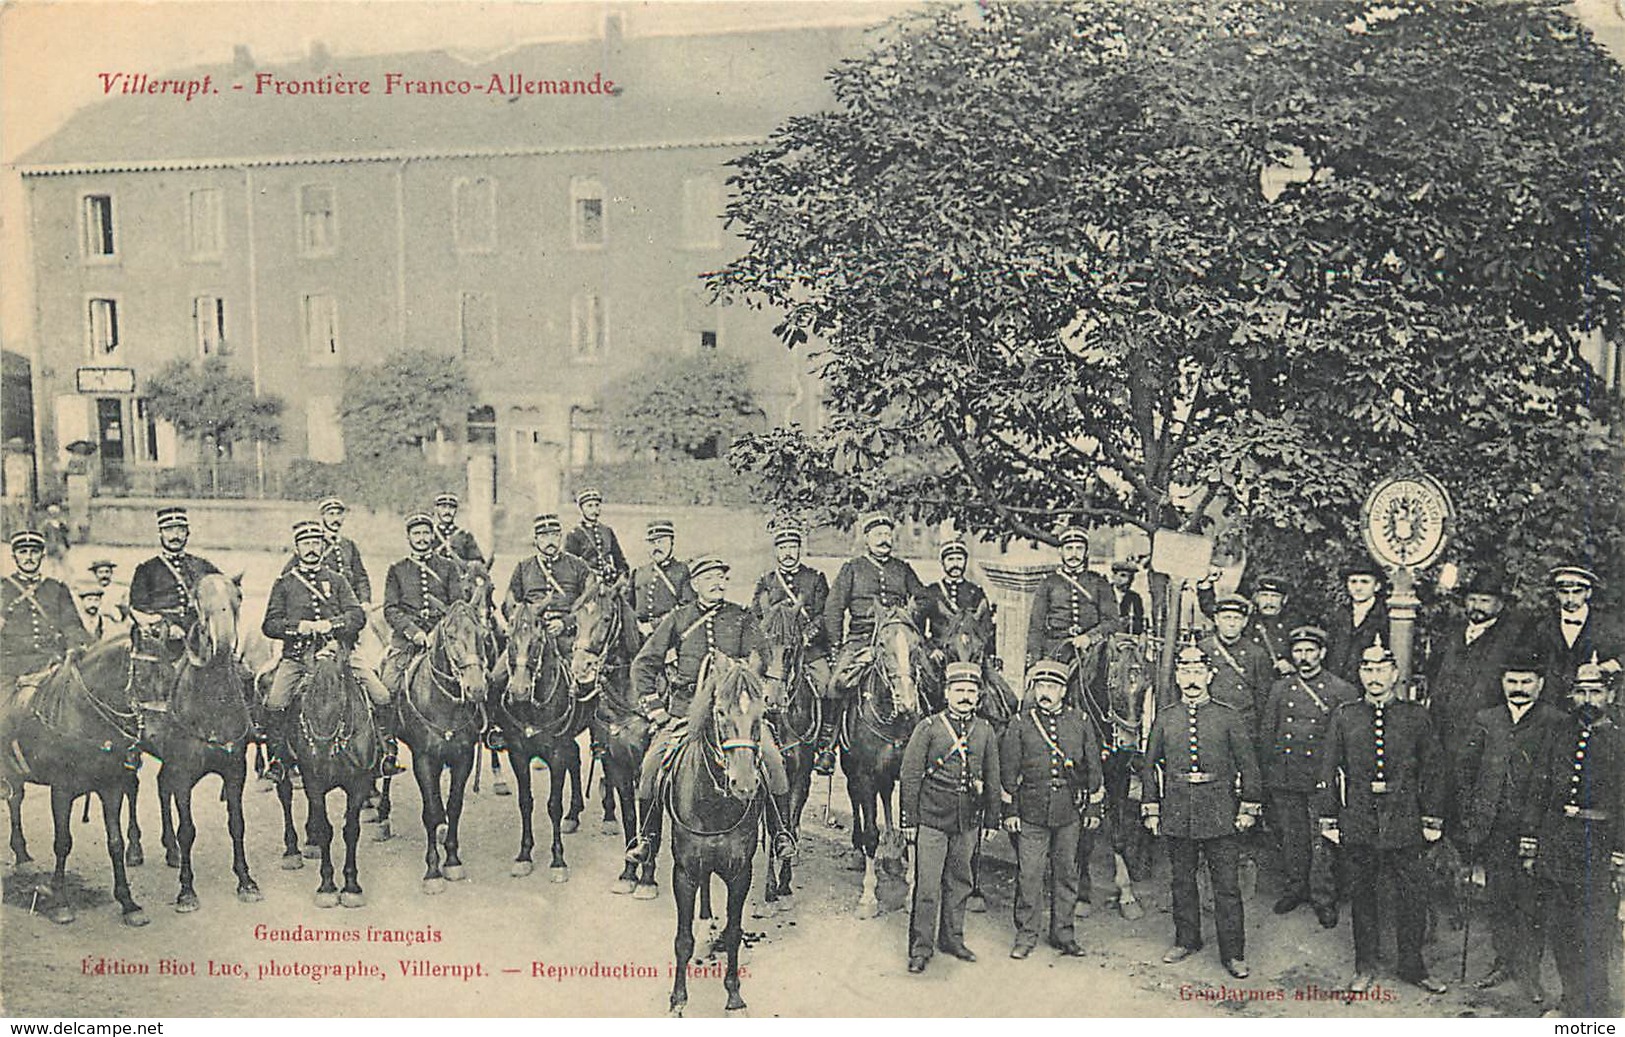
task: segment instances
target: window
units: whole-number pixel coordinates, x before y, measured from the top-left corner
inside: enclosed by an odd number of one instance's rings
[[[602,459],[602,428],[597,412],[577,406],[570,410],[570,450],[569,463],[572,469],[581,469]]]
[[[479,362],[490,362],[496,359],[495,337],[494,298],[490,293],[465,292],[461,294],[460,311],[460,337],[462,353],[467,360]]]
[[[497,426],[495,408],[488,405],[479,405],[469,409],[467,416],[467,442],[471,444],[486,444],[495,445],[497,436]]]
[[[152,464],[173,464],[177,456],[177,434],[172,424],[155,416],[149,399],[138,398],[133,401],[133,417],[135,458],[138,462]]]
[[[682,233],[684,245],[691,248],[716,248],[721,246],[721,220],[723,209],[721,186],[712,174],[686,178],[683,183]]]
[[[223,299],[216,297],[195,297],[193,301],[193,320],[199,356],[227,355]]]
[[[714,350],[717,345],[717,333],[714,331],[702,331],[700,334],[700,345],[702,349],[709,349]]]
[[[187,227],[190,255],[195,259],[217,258],[224,252],[221,193],[219,189],[209,188],[190,191],[188,197]]]
[[[307,455],[313,461],[324,463],[338,463],[343,461],[345,454],[343,434],[336,398],[328,394],[306,397],[307,439]]]
[[[678,324],[680,339],[678,345],[682,352],[691,354],[700,350],[717,348],[719,335],[717,307],[711,305],[703,291],[691,287],[680,289]]]
[[[492,179],[482,177],[471,179],[458,179],[454,185],[454,235],[458,251],[486,251],[494,249],[496,244],[495,192]]]
[[[602,184],[595,178],[578,178],[572,179],[571,190],[572,214],[572,234],[574,246],[582,248],[598,248],[604,245],[606,238],[605,218],[606,214]]]
[[[88,331],[90,354],[93,359],[105,359],[115,357],[118,353],[120,341],[117,300],[102,298],[91,298],[88,304]]]
[[[87,258],[112,257],[117,253],[114,231],[112,199],[110,195],[87,195],[83,197],[82,207],[83,252]]]
[[[340,354],[336,310],[336,300],[332,295],[313,294],[302,296],[302,317],[307,353],[312,364],[333,364],[338,362]]]
[[[605,341],[603,306],[600,296],[592,292],[579,292],[572,301],[572,353],[578,359],[595,360],[603,357]]]
[[[306,185],[300,188],[299,196],[300,214],[300,241],[301,251],[306,254],[320,254],[332,252],[336,246],[336,222],[334,189],[329,185]]]

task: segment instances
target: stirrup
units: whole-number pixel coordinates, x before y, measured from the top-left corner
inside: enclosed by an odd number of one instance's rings
[[[773,857],[783,863],[794,864],[798,860],[799,854],[798,842],[788,830],[780,832],[774,836],[772,850]]]
[[[265,768],[261,776],[266,780],[274,784],[279,784],[289,778],[287,765],[279,758],[274,757],[267,761]]]
[[[634,838],[632,843],[625,852],[624,860],[628,863],[640,865],[645,864],[654,851],[655,847],[655,838],[649,835],[641,833]]]
[[[507,747],[505,737],[500,727],[493,725],[488,727],[483,736],[484,745],[492,752],[504,751]]]
[[[406,772],[406,768],[399,764],[397,756],[391,752],[382,757],[377,768],[377,776],[381,778],[392,777]]]
[[[822,746],[816,750],[813,766],[814,771],[821,775],[833,775],[836,761],[836,756],[833,746]]]

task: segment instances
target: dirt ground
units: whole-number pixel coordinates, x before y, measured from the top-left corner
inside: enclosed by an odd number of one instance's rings
[[[627,1016],[659,1015],[667,1011],[675,915],[664,857],[659,899],[641,902],[607,891],[619,870],[622,836],[601,832],[596,804],[589,804],[580,832],[566,837],[569,882],[549,883],[546,862],[526,879],[507,874],[519,837],[516,798],[495,796],[487,774],[482,792],[470,796],[461,831],[467,877],[436,897],[420,893],[424,834],[418,819],[419,792],[409,778],[395,781],[393,839],[373,842],[374,826],[364,829],[359,860],[367,906],[321,910],[313,904],[317,872],[279,870],[281,814],[275,797],[251,782],[246,798],[248,858],[265,900],[237,902],[218,783],[208,778],[194,795],[200,826],[194,855],[201,911],[175,913],[176,873],[163,863],[154,786],[157,760],[142,770],[141,824],[147,863],[130,871],[134,894],[152,920],[144,929],[121,926],[97,810],[88,825],[75,816],[69,887],[79,920],[60,927],[38,912],[34,889],[49,874],[51,833],[47,791],[31,786],[23,819],[36,866],[7,875],[0,917],[0,1007],[11,1016]],[[838,830],[823,824],[824,784],[818,781],[805,818],[793,906],[787,913],[764,912],[755,897],[747,910],[743,994],[753,1016],[1451,1016],[1534,1015],[1509,992],[1482,994],[1458,984],[1461,935],[1445,928],[1427,953],[1434,975],[1451,983],[1452,992],[1437,998],[1380,975],[1382,999],[1348,1003],[1318,998],[1350,979],[1353,949],[1346,912],[1338,930],[1322,931],[1307,907],[1282,918],[1269,912],[1276,888],[1268,863],[1246,908],[1250,980],[1233,981],[1218,962],[1210,912],[1206,918],[1208,949],[1176,967],[1160,964],[1172,934],[1165,863],[1138,890],[1147,915],[1131,923],[1098,902],[1110,888],[1108,858],[1093,861],[1097,905],[1077,929],[1089,956],[1067,960],[1042,946],[1026,961],[1010,960],[1013,873],[1003,835],[988,843],[984,880],[989,910],[969,917],[966,942],[982,957],[972,964],[939,955],[921,977],[906,974],[907,905],[867,921],[854,918],[860,876],[846,865],[850,818],[839,777],[833,795]],[[690,979],[690,1016],[723,1015],[724,994],[719,973]],[[357,930],[357,942],[319,943],[265,939],[266,930],[298,927]],[[355,978],[261,974],[273,962],[349,966]],[[250,570],[249,588],[278,563],[275,555],[217,558]],[[1488,967],[1487,930],[1475,921],[1469,977]],[[368,939],[369,928],[426,935],[421,945]],[[544,802],[538,810],[539,850],[548,839]],[[251,589],[245,619],[257,623],[256,596]],[[431,962],[408,976],[406,962]]]

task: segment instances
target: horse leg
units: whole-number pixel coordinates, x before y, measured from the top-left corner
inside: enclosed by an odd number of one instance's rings
[[[241,757],[230,757],[222,769],[222,794],[227,810],[228,830],[233,846],[233,869],[238,881],[236,893],[240,902],[249,903],[261,901],[264,897],[252,876],[246,859],[245,844],[245,824],[243,800],[247,777],[247,754]]]
[[[126,869],[124,836],[121,830],[122,804],[128,790],[127,783],[121,781],[115,790],[99,789],[108,853],[112,864],[115,898],[121,906],[123,923],[129,927],[143,927],[150,921],[132,896]]]
[[[179,869],[181,860],[174,818],[174,807],[170,796],[166,793],[163,783],[160,778],[158,792],[160,803],[161,825],[161,843],[165,851],[165,862],[167,867]]]
[[[18,867],[30,863],[32,859],[27,849],[26,840],[23,829],[21,813],[25,787],[21,779],[17,778],[10,786],[6,797],[10,821],[10,846],[14,859],[14,865]]]
[[[518,788],[518,803],[522,826],[521,841],[518,854],[509,872],[514,877],[525,877],[533,873],[532,849],[534,845],[533,822],[534,799],[528,757],[516,748],[509,748],[509,758]],[[494,765],[497,754],[493,752],[492,756]]]
[[[747,1006],[740,994],[739,965],[739,952],[742,939],[742,920],[745,903],[752,880],[752,860],[747,854],[739,873],[725,877],[727,892],[727,919],[722,938],[727,957],[724,985],[728,995],[726,1010],[730,1012],[743,1011]]]
[[[332,860],[331,844],[334,832],[327,814],[326,791],[318,791],[319,780],[315,774],[306,774],[305,779],[305,789],[307,801],[307,837],[316,843],[320,853],[320,883],[314,901],[318,908],[330,908],[338,906],[339,901]]]
[[[159,792],[161,799],[172,799],[178,816],[175,832],[179,855],[179,891],[174,907],[177,912],[187,913],[198,910],[199,903],[194,886],[194,874],[192,864],[192,850],[195,843],[196,829],[192,806],[193,787],[186,782],[190,775],[181,776],[166,762],[161,768],[158,779]]]
[[[1135,896],[1130,870],[1122,852],[1114,850],[1114,882],[1118,889],[1119,912],[1127,920],[1134,921],[1143,917],[1145,912]]]
[[[878,879],[876,868],[876,857],[879,841],[876,792],[872,787],[865,785],[861,804],[862,849],[864,856],[864,877],[859,901],[855,912],[858,919],[872,919],[880,913],[877,895]]]
[[[359,881],[358,854],[357,850],[361,827],[360,813],[365,800],[365,786],[352,786],[346,789],[346,805],[343,832],[345,844],[345,858],[343,870],[344,884],[339,896],[339,901],[345,908],[358,908],[365,905],[364,893]]]
[[[680,1018],[688,1002],[687,981],[687,970],[692,959],[695,943],[693,932],[695,901],[698,884],[693,876],[684,868],[674,852],[672,886],[677,909],[677,922],[674,943],[674,981],[670,999],[670,1015]]]
[[[283,828],[284,852],[281,862],[282,870],[300,870],[304,865],[296,828],[293,821],[293,793],[291,781],[286,778],[274,784],[283,815],[284,824]]]
[[[863,846],[863,827],[860,789],[863,787],[863,781],[853,772],[846,772],[848,797],[852,816],[851,851],[848,856],[848,868],[852,870],[864,870],[866,856]]]
[[[139,773],[133,770],[126,773],[126,791],[130,808],[127,828],[125,856],[126,865],[130,867],[144,866],[144,854],[141,842],[141,831],[138,818]]]
[[[455,755],[450,763],[451,786],[448,794],[446,812],[446,835],[443,843],[444,857],[442,873],[448,881],[461,881],[467,876],[459,856],[460,837],[460,819],[464,804],[466,786],[474,764],[472,751]]]
[[[391,794],[392,777],[385,776],[382,780],[381,790],[373,802],[375,813],[375,825],[372,835],[373,842],[384,842],[392,838],[391,815],[392,811]],[[438,787],[438,778],[435,783]]]
[[[50,888],[51,906],[46,914],[54,923],[67,924],[75,921],[76,915],[65,896],[65,865],[72,848],[71,817],[74,796],[65,789],[51,786],[51,803],[54,830],[53,847],[56,862]]]
[[[579,828],[579,817],[584,808],[580,752],[579,742],[573,737],[566,740],[563,746],[565,771],[570,784],[570,798],[569,809],[563,816],[563,832],[567,834],[575,833]]]
[[[634,801],[634,791],[627,769],[616,761],[614,750],[612,746],[606,749],[604,764],[605,771],[604,786],[613,795],[619,797],[621,808],[619,822],[606,822],[606,826],[613,824],[620,828],[625,840],[625,845],[630,846],[637,835],[638,814]],[[619,896],[634,893],[639,883],[639,865],[629,861],[623,861],[623,867],[619,876],[611,885],[610,892]],[[643,864],[642,868],[646,880],[651,881],[654,864],[652,859]],[[615,829],[610,828],[608,835]]]
[[[503,776],[499,752],[492,751],[491,757],[492,789],[496,796],[507,796],[511,794],[510,788]],[[510,764],[519,759],[518,755],[510,748]],[[517,764],[515,769],[525,764]]]
[[[422,805],[421,817],[426,839],[425,859],[426,869],[421,885],[422,892],[427,895],[435,895],[444,892],[445,880],[441,872],[438,833],[439,826],[446,821],[446,813],[441,801],[438,760],[432,760],[430,752],[413,752],[411,756],[414,776],[420,791]]]
[[[549,775],[548,814],[552,830],[551,855],[549,878],[552,883],[563,883],[568,881],[569,873],[565,859],[562,835],[564,820],[564,799],[565,783],[570,773],[579,773],[579,753],[577,745],[572,738],[564,747],[555,746],[547,759]],[[572,766],[569,762],[570,758],[575,761]],[[579,799],[579,787],[575,792]]]
[[[378,821],[378,779],[374,778],[369,782],[362,806],[362,821],[369,824]]]

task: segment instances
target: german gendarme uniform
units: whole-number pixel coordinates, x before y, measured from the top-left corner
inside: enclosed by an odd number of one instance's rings
[[[695,596],[690,580],[688,564],[669,556],[658,562],[652,562],[633,571],[630,587],[630,601],[638,622],[653,626],[679,606],[693,601]]]
[[[574,636],[573,605],[595,582],[591,567],[575,556],[562,551],[550,558],[538,553],[522,559],[514,569],[503,606],[504,615],[511,617],[513,609],[520,604],[542,603],[546,617],[563,621],[565,636]]]
[[[1087,569],[1077,572],[1059,569],[1046,575],[1038,586],[1033,599],[1027,649],[1029,666],[1041,659],[1054,659],[1070,663],[1077,653],[1068,640],[1108,624],[1102,632],[1111,632],[1119,628],[1118,608],[1112,588],[1105,577]]]
[[[1324,738],[1334,711],[1359,699],[1359,691],[1339,677],[1323,669],[1309,678],[1295,672],[1274,681],[1260,726],[1262,766],[1281,843],[1284,894],[1302,901],[1312,901],[1319,910],[1335,906],[1335,884],[1330,867],[1329,846],[1317,846],[1316,803],[1311,802],[1320,779]],[[1316,867],[1316,851],[1320,851],[1325,867]],[[1323,632],[1316,641],[1323,644]]]
[[[1540,908],[1563,985],[1562,1008],[1564,1016],[1617,1018],[1621,1015],[1618,898],[1609,879],[1625,870],[1625,735],[1614,716],[1606,713],[1590,721],[1571,713],[1552,725],[1534,770],[1535,778],[1526,801],[1522,827],[1538,881]]]
[[[1258,814],[1262,800],[1262,786],[1251,735],[1239,711],[1209,697],[1195,704],[1183,700],[1160,709],[1153,724],[1142,769],[1143,813],[1160,818],[1160,831],[1169,851],[1176,944],[1193,951],[1201,948],[1200,904],[1196,875],[1199,858],[1205,856],[1213,887],[1215,916],[1221,959],[1227,962],[1245,959],[1244,918],[1238,871],[1240,852],[1236,819],[1240,813]]]
[[[900,823],[903,828],[916,828],[915,879],[910,925],[909,957],[929,959],[936,947],[963,948],[964,915],[972,886],[971,855],[980,830],[999,816],[1000,772],[997,739],[988,721],[975,715],[958,719],[945,710],[918,722],[905,748],[901,765]]]
[[[1259,716],[1263,712],[1270,689],[1275,677],[1274,658],[1257,643],[1240,636],[1233,642],[1227,643],[1215,633],[1201,639],[1200,645],[1207,655],[1215,671],[1209,690],[1214,699],[1232,707],[1240,714],[1250,738],[1257,737]]]
[[[18,676],[37,672],[63,658],[70,649],[87,643],[89,639],[69,588],[58,580],[36,576],[30,579],[15,571],[0,582],[0,672],[6,679],[0,693],[9,693],[12,680]]]
[[[1375,965],[1377,950],[1377,888],[1380,877],[1394,883],[1397,895],[1396,923],[1400,978],[1411,981],[1427,977],[1421,954],[1426,902],[1420,867],[1424,847],[1424,817],[1442,827],[1445,792],[1443,755],[1424,706],[1395,699],[1377,706],[1364,698],[1336,709],[1326,734],[1317,799],[1322,826],[1334,822],[1341,833],[1341,848],[1351,868],[1351,894],[1357,972],[1370,975]]]
[[[1015,919],[1018,943],[1036,944],[1046,891],[1051,905],[1050,939],[1058,945],[1075,942],[1073,916],[1078,896],[1078,847],[1081,818],[1086,810],[1098,813],[1104,795],[1099,736],[1089,716],[1076,707],[1066,706],[1052,713],[1036,707],[1022,711],[1010,722],[999,743],[1003,814],[1020,818],[1021,828],[1017,835],[1018,874]],[[1058,681],[1065,682],[1066,669],[1056,664]],[[1050,876],[1049,890],[1044,889],[1046,873]]]
[[[629,565],[613,529],[603,522],[583,522],[566,534],[563,550],[580,558],[592,568],[598,578],[606,583],[612,583],[629,570]]]

